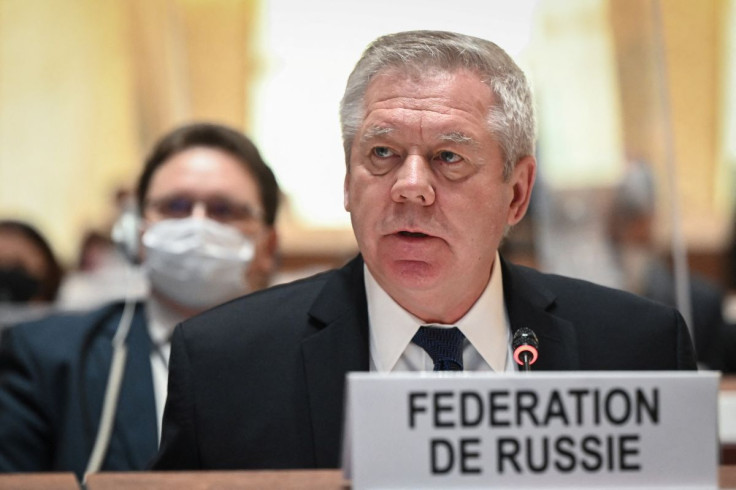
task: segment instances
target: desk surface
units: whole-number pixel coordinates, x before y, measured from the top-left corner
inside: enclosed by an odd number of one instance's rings
[[[721,377],[720,388],[721,391],[729,391],[736,392],[736,375],[730,374],[732,375],[724,375]]]
[[[87,490],[127,490],[138,489],[177,490],[184,488],[195,490],[226,489],[255,490],[283,489],[288,490],[341,490],[350,488],[349,482],[345,481],[340,470],[288,470],[286,471],[217,471],[195,472],[149,472],[127,473],[101,473],[89,476],[87,482]],[[734,471],[736,476],[736,465]]]
[[[155,472],[101,473],[90,475],[87,484],[88,490],[114,490],[151,489],[164,490],[185,488],[196,490],[235,489],[246,490],[256,489],[263,490],[275,489],[294,490],[345,490],[350,488],[349,483],[343,479],[340,470],[292,470],[290,471],[269,471]],[[45,490],[51,488],[62,490],[79,490],[80,487],[72,473],[46,473],[42,474],[8,474],[0,475],[0,488],[11,488],[17,490]],[[719,467],[719,485],[721,489],[736,489],[736,465]]]
[[[25,473],[17,473],[15,474],[0,474],[0,489],[27,490],[46,490],[50,489],[67,490],[79,490],[80,488],[74,473],[35,473],[31,474]]]
[[[290,470],[292,471],[200,472],[103,473],[89,476],[87,484],[88,490],[115,490],[148,489],[171,490],[185,488],[197,490],[232,489],[248,490],[253,489],[265,490],[272,489],[297,490],[345,490],[350,488],[349,482],[343,479],[340,470]],[[736,465],[719,467],[719,485],[721,489],[736,489]]]

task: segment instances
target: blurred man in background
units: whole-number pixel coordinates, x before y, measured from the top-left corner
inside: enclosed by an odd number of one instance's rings
[[[132,470],[144,468],[156,451],[168,375],[169,339],[175,325],[194,314],[245,293],[265,287],[274,268],[277,240],[275,226],[279,192],[275,177],[251,141],[237,131],[213,124],[194,124],[177,129],[161,139],[147,159],[136,190],[140,216],[130,216],[117,238],[133,260],[141,260],[150,282],[150,295],[143,303],[135,304],[127,340],[128,352],[112,433],[102,464],[102,470]],[[89,459],[98,429],[111,358],[111,339],[125,324],[125,302],[118,302],[86,314],[57,316],[7,329],[0,345],[0,471],[73,471],[81,478]]]
[[[615,189],[609,217],[609,234],[613,249],[614,260],[617,265],[617,286],[623,289],[673,307],[677,306],[674,275],[671,266],[658,249],[655,238],[656,208],[656,187],[651,167],[643,161],[632,161],[628,166],[622,179]],[[723,315],[724,293],[714,284],[695,273],[689,276],[689,297],[692,315],[692,329],[698,362],[704,368],[733,372],[736,368],[736,360],[729,353],[732,349],[727,347],[736,343],[736,332],[733,327],[726,324]]]

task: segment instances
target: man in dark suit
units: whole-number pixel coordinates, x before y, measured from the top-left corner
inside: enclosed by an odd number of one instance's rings
[[[621,181],[616,186],[608,219],[608,230],[619,277],[616,285],[625,290],[667,305],[676,306],[678,302],[673,270],[657,250],[655,237],[656,193],[655,180],[650,167],[646,162],[636,160],[628,163]],[[736,343],[736,333],[731,325],[727,324],[723,316],[723,292],[714,284],[697,274],[691,274],[689,278],[689,293],[691,332],[699,365],[707,369],[733,372],[736,362],[729,347]]]
[[[491,42],[454,33],[419,31],[383,36],[367,48],[349,79],[340,110],[347,166],[344,192],[361,255],[341,269],[250,295],[186,321],[175,330],[161,448],[154,469],[325,468],[338,466],[346,372],[451,369],[514,371],[509,344],[514,332],[523,326],[534,330],[540,342],[537,370],[664,369],[694,369],[695,359],[683,318],[674,310],[628,294],[572,279],[544,274],[503,261],[496,252],[505,232],[525,216],[535,176],[534,142],[535,134],[531,95],[524,76],[507,54]],[[438,354],[425,339],[436,339],[461,356]]]
[[[171,331],[177,323],[207,308],[266,285],[274,265],[276,245],[275,222],[279,190],[274,176],[251,141],[235,130],[214,124],[193,124],[176,129],[161,139],[150,154],[138,183],[137,198],[142,220],[128,224],[127,237],[121,238],[133,258],[142,258],[152,293],[142,302],[113,303],[91,313],[58,315],[7,329],[0,343],[0,471],[73,471],[81,478],[86,469],[98,432],[112,354],[112,339],[126,325],[124,311],[134,311],[127,340],[128,352],[108,449],[102,451],[102,470],[143,470],[157,451],[159,429],[165,399]]]

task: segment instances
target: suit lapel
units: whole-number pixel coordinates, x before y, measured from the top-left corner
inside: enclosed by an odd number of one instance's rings
[[[157,432],[156,415],[150,362],[151,342],[148,336],[142,305],[137,305],[127,343],[128,347],[126,363],[115,418],[114,428],[107,453],[104,460],[103,469],[143,469],[149,460],[155,453],[157,446]],[[88,441],[90,451],[98,428],[111,360],[112,351],[110,345],[122,313],[122,305],[115,305],[116,313],[109,316],[100,335],[94,341],[95,347],[90,351],[85,376],[86,384],[83,388],[86,401],[86,415],[95,421],[91,426],[92,432]]]
[[[153,346],[148,334],[143,307],[138,307],[128,339],[127,360],[118,405],[114,435],[118,437],[132,468],[144,469],[156,453],[158,444],[155,401],[150,358]]]
[[[334,274],[325,285],[310,310],[310,316],[317,322],[318,330],[303,341],[302,347],[314,439],[316,467],[330,467],[338,464],[337,457],[342,429],[346,372],[367,371],[369,367],[369,344],[368,319],[363,276],[363,260],[359,257]],[[579,367],[576,332],[573,325],[568,321],[555,317],[551,312],[556,296],[515,267],[502,260],[505,298],[512,332],[525,325],[534,330],[540,341],[540,355],[534,370],[573,370]]]
[[[535,332],[539,340],[539,357],[532,370],[574,370],[579,368],[579,361],[577,336],[573,324],[552,314],[555,301],[555,295],[540,284],[536,284],[532,275],[524,274],[521,268],[501,260],[504,285],[504,294],[512,333],[522,327],[530,328]]]
[[[367,371],[369,366],[368,329],[367,311],[363,279],[363,261],[359,257],[334,274],[326,284],[310,310],[310,316],[319,324],[319,330],[304,341],[302,347],[314,438],[316,467],[328,467],[337,465],[338,451],[341,445],[343,410],[346,373],[353,371]]]

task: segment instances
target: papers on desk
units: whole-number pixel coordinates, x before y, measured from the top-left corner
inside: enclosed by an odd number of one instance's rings
[[[354,488],[650,488],[665,486],[684,488],[717,488],[718,443],[717,404],[720,373],[699,372],[562,372],[525,374],[451,373],[351,373],[348,378],[344,465]]]

